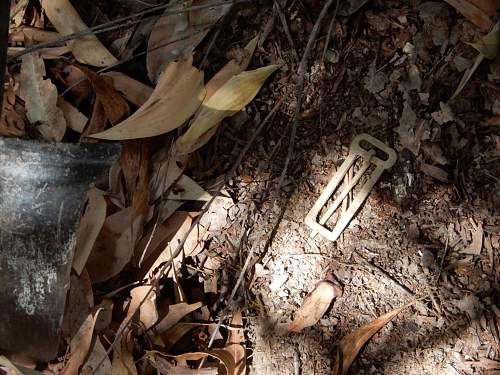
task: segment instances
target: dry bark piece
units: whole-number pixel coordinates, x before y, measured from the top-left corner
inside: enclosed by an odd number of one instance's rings
[[[82,20],[75,9],[71,4],[69,0],[41,0],[40,2],[47,16],[50,21],[61,35],[67,35],[84,31],[89,29]],[[87,35],[80,38],[67,42],[76,60],[81,63],[101,67],[108,66],[119,62],[102,44],[95,35]]]
[[[298,332],[307,327],[312,326],[318,322],[331,305],[334,299],[342,295],[342,289],[339,285],[327,280],[321,280],[316,286],[304,299],[303,304],[295,314],[294,319],[288,327],[288,331],[293,332]]]
[[[383,315],[346,336],[341,340],[337,348],[336,358],[337,360],[333,371],[333,375],[346,375],[348,372],[351,365],[356,358],[359,352],[369,339],[404,309],[414,303],[414,301]]]
[[[45,66],[43,60],[38,53],[23,56],[21,68],[21,90],[23,94],[27,111],[27,116],[30,122],[34,124],[38,124],[37,128],[44,139],[51,141],[62,141],[66,130],[66,122],[62,111],[57,107],[58,95],[56,86],[50,80],[43,77],[46,75]]]
[[[192,66],[192,57],[184,61],[170,63],[167,67],[150,97],[137,111],[124,121],[105,131],[91,135],[95,138],[111,140],[121,140],[151,137],[166,133],[177,128],[193,115],[200,105],[205,95],[205,89],[203,83],[203,73]]]

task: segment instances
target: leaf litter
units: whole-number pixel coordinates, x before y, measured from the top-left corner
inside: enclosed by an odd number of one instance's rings
[[[288,115],[296,109],[286,87],[295,80],[293,54],[278,27],[288,28],[301,51],[322,5],[307,1],[280,5],[282,26],[272,23],[276,8],[237,7],[206,1],[177,2],[149,13],[133,14],[127,1],[113,11],[112,5],[100,4],[108,19],[127,14],[125,34],[111,30],[64,41],[61,51],[42,49],[17,60],[22,64],[10,66],[0,129],[1,135],[57,141],[121,142],[123,158],[88,192],[88,200],[77,234],[64,334],[66,351],[45,367],[53,373],[111,374],[231,374],[258,373],[262,352],[256,321],[266,316],[268,327],[281,318],[287,322],[284,336],[267,339],[281,359],[267,364],[303,372],[344,374],[352,367],[363,367],[371,360],[379,366],[385,357],[374,359],[368,348],[362,361],[355,360],[369,339],[371,347],[383,347],[375,334],[406,307],[423,328],[430,321],[445,327],[458,309],[482,326],[482,332],[493,331],[497,321],[472,309],[470,301],[493,308],[493,304],[483,301],[491,290],[474,286],[488,277],[476,275],[477,267],[490,260],[489,272],[495,272],[498,222],[486,215],[467,216],[466,223],[452,224],[453,218],[440,213],[430,220],[413,200],[418,199],[427,213],[449,204],[455,193],[479,200],[464,169],[466,149],[484,169],[499,153],[489,148],[497,139],[489,131],[491,122],[478,126],[478,100],[463,104],[478,81],[485,77],[480,64],[491,66],[489,89],[496,85],[495,60],[499,52],[494,1],[465,1],[425,2],[415,9],[405,5],[378,7],[365,1],[347,1],[330,13],[332,34],[316,41],[313,51],[330,51],[341,58],[310,66],[305,74],[306,110],[301,116],[299,148],[291,156],[309,166],[309,150],[319,147],[311,170],[319,177],[337,163],[349,136],[368,131],[394,143],[402,162],[367,204],[370,214],[361,213],[335,248],[307,238],[298,225],[302,218],[299,212],[322,182],[295,164],[288,186],[291,201],[270,250],[255,259],[250,255],[265,242],[259,231],[274,218],[280,202],[270,193],[281,171],[273,169],[282,161]],[[95,22],[76,11],[69,1],[18,2],[11,42],[27,47],[85,31]],[[407,283],[432,284],[446,290],[421,303],[396,309],[355,330],[356,322],[396,304],[386,285],[375,283],[371,274],[338,270],[345,288],[322,278],[326,259],[341,257],[342,264],[358,269],[347,256],[354,243],[375,256],[370,261],[390,270],[375,277],[401,278]],[[288,106],[275,117],[250,158],[235,166],[236,176],[227,172],[247,139],[268,112],[272,102],[284,99]],[[472,358],[456,355],[465,370],[499,367],[495,354],[478,350]],[[372,236],[390,225],[395,216],[400,229],[410,225],[413,241],[393,233]],[[393,238],[409,252],[394,250],[395,257],[387,262],[384,237]],[[126,58],[108,52],[117,49],[104,41],[124,35]],[[329,346],[322,341],[338,345],[327,369],[317,348]],[[467,28],[487,35],[458,41]],[[463,287],[481,291],[464,299],[455,293]],[[474,345],[458,342],[451,352],[464,353]],[[493,187],[495,178],[480,174],[482,186]],[[394,213],[390,196],[393,188],[401,213]],[[413,254],[427,254],[430,261],[415,264]],[[355,23],[371,29],[362,35],[353,29]],[[478,150],[477,139],[494,141]],[[239,290],[233,280],[239,276],[246,287]],[[4,356],[0,366],[15,368]],[[245,122],[232,119],[237,113],[245,114]],[[265,20],[269,26],[264,38],[260,35]],[[459,86],[450,88],[460,78],[457,73],[465,72]],[[485,110],[495,110],[495,98]],[[139,30],[147,22],[153,30]],[[273,286],[272,280],[281,278],[285,281]],[[300,262],[290,262],[299,252]],[[474,48],[479,54],[473,63]]]

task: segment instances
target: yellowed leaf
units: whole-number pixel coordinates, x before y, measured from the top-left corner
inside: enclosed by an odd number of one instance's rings
[[[66,122],[62,111],[57,107],[58,95],[56,86],[50,80],[44,78],[46,74],[45,67],[43,60],[38,53],[23,56],[21,68],[21,90],[23,94],[26,106],[28,119],[32,124],[36,124],[39,132],[46,140],[55,141],[61,141],[64,136],[66,129]]]
[[[243,72],[234,76],[212,95],[201,107],[196,114],[189,128],[184,135],[179,138],[176,145],[177,149],[180,153],[189,153],[194,143],[205,133],[220,123],[223,119],[236,113],[246,106],[255,97],[267,78],[279,67],[276,65],[271,65],[256,70]]]
[[[192,66],[192,57],[184,61],[170,63],[160,78],[158,83],[150,97],[137,111],[124,121],[105,131],[91,136],[95,138],[111,140],[121,140],[151,137],[163,134],[175,129],[180,126],[193,115],[200,105],[206,93],[203,83],[203,73]]]
[[[371,337],[403,310],[415,302],[414,301],[383,315],[369,323],[361,327],[343,338],[338,345],[336,355],[337,361],[333,371],[333,375],[346,375],[348,372],[351,365],[361,349]]]
[[[115,89],[122,93],[128,101],[139,107],[146,103],[146,102],[153,93],[153,88],[145,84],[130,77],[123,73],[115,71],[107,72],[102,75],[108,76],[112,78]]]
[[[258,42],[259,36],[257,35],[247,44],[243,50],[242,56],[238,59],[235,58],[230,61],[210,79],[206,86],[207,93],[204,101],[206,101],[212,97],[215,92],[234,76],[246,70],[250,62]]]
[[[60,96],[57,101],[57,105],[62,111],[64,117],[66,121],[67,127],[79,133],[82,133],[88,121],[87,117],[71,104],[65,100]]]
[[[23,375],[22,373],[9,359],[2,355],[0,355],[0,370],[2,367],[7,369],[10,372],[6,372],[6,374],[19,375]]]
[[[82,20],[75,9],[71,4],[69,0],[40,0],[41,4],[47,16],[50,21],[62,36],[80,32],[89,29]],[[101,67],[108,66],[119,62],[102,44],[95,35],[86,35],[86,36],[73,40],[67,42],[76,60],[81,63]]]
[[[473,47],[479,52],[487,59],[494,60],[497,56],[499,52],[500,46],[500,32],[499,23],[497,23],[489,33],[483,37],[478,41],[474,43],[468,43]]]
[[[298,332],[307,327],[310,327],[318,322],[328,309],[334,300],[336,298],[342,295],[342,289],[337,285],[332,282],[325,280],[321,280],[315,287],[304,299],[303,303],[299,310],[295,314],[294,319],[288,328],[289,331],[294,332]]]
[[[258,41],[259,36],[255,36],[245,47],[241,55],[236,58],[234,58],[230,61],[217,73],[209,81],[206,86],[207,93],[203,102],[209,101],[207,100],[212,97],[214,93],[233,77],[247,69],[252,57]],[[192,144],[189,151],[183,151],[191,153],[205,145],[212,137],[216,132],[219,124],[217,124],[202,135]]]
[[[75,249],[75,253],[73,261],[73,267],[77,274],[80,275],[86,263],[91,251],[103,225],[106,218],[106,202],[101,191],[95,188],[91,188],[88,193],[88,201],[86,209],[81,219],[77,232],[77,236]]]

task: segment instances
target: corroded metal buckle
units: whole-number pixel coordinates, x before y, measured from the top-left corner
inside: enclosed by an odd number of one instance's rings
[[[314,237],[318,233],[332,241],[336,241],[348,225],[370,193],[376,183],[381,176],[384,170],[391,168],[394,164],[397,158],[395,151],[377,139],[367,134],[360,134],[353,139],[350,148],[350,152],[348,156],[334,175],[306,217],[305,222],[313,231],[310,236]],[[357,186],[366,173],[366,181],[362,182],[346,212],[340,213],[333,230],[329,230],[325,225],[330,218],[335,214],[344,200]],[[339,192],[329,207],[325,207],[329,201],[334,197],[350,169],[354,166],[358,159],[362,162],[360,168],[354,174],[352,178]],[[323,208],[327,209],[322,215]],[[380,154],[384,155],[383,159]]]

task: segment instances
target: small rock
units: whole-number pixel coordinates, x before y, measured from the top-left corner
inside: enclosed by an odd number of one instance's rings
[[[430,268],[434,266],[435,264],[435,257],[433,253],[429,250],[427,249],[425,249],[421,251],[421,263],[423,267]]]

